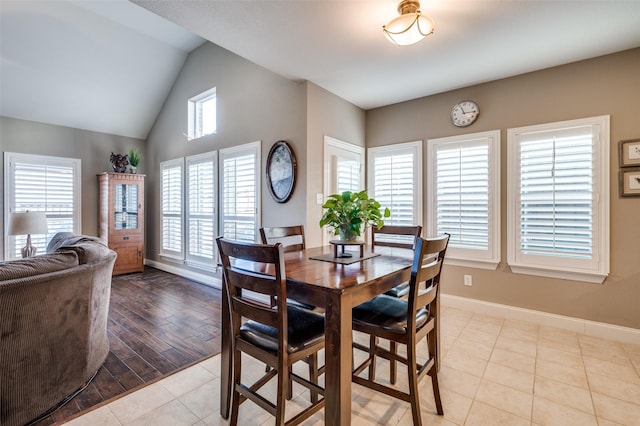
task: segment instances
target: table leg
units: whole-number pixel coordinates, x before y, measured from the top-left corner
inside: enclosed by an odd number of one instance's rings
[[[230,414],[231,393],[232,373],[231,363],[232,359],[231,326],[230,313],[228,302],[228,296],[227,287],[223,282],[221,301],[222,305],[221,310],[221,363],[221,380],[220,403],[220,414],[223,419],[228,419]]]
[[[340,294],[331,292],[328,296],[328,301],[325,313],[325,394],[326,401],[325,410],[325,424],[335,426],[351,425],[351,399],[352,353],[352,324],[351,299],[349,294]]]

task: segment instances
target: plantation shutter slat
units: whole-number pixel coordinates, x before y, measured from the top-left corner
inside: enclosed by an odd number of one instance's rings
[[[438,233],[450,233],[449,246],[468,249],[488,250],[489,244],[489,148],[488,143],[474,146],[449,148],[444,145],[439,148],[436,153],[436,199],[437,229]]]
[[[162,200],[161,204],[162,212],[162,250],[163,254],[170,254],[175,256],[179,256],[183,254],[182,241],[183,241],[182,210],[183,166],[182,161],[169,161],[161,164],[161,178],[162,190],[161,194]]]
[[[188,203],[187,207],[188,239],[188,245],[187,260],[195,260],[209,263],[213,262],[215,251],[215,240],[217,232],[215,213],[216,187],[216,155],[209,154],[204,156],[193,158],[187,158],[187,195]]]
[[[591,259],[593,252],[593,235],[594,141],[590,125],[585,127],[539,134],[530,137],[522,136],[520,147],[520,251],[524,254],[551,255],[582,259]]]
[[[381,205],[390,209],[392,215],[384,221],[386,225],[408,226],[415,225],[419,219],[415,217],[414,168],[414,157],[413,153],[403,154],[396,154],[388,153],[376,155],[374,162],[374,181],[373,196]]]
[[[222,166],[223,186],[223,235],[227,238],[243,241],[256,242],[257,208],[257,164],[256,153],[247,154],[245,150],[244,153],[225,155]]]
[[[360,162],[356,160],[337,158],[336,163],[336,181],[337,193],[341,193],[347,191],[355,192],[361,190],[360,185]]]

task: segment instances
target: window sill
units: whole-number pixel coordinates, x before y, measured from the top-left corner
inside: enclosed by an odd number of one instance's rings
[[[469,267],[488,270],[496,270],[500,262],[499,261],[485,260],[459,259],[460,258],[445,257],[444,265]]]
[[[531,275],[552,278],[584,282],[596,284],[602,284],[609,274],[607,274],[592,272],[581,272],[566,270],[545,269],[521,265],[509,264],[510,269],[514,273]]]

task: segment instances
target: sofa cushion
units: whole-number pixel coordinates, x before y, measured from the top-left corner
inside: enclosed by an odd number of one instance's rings
[[[0,263],[0,281],[4,281],[9,280],[28,277],[71,268],[79,265],[78,255],[73,251],[62,251],[60,252],[30,257],[22,259]]]
[[[47,248],[47,253],[70,250],[77,252],[79,264],[85,264],[94,262],[102,259],[109,254],[110,250],[101,238],[83,235],[76,235],[66,232],[56,234],[50,242]]]

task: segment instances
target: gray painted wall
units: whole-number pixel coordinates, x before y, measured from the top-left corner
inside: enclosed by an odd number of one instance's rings
[[[190,54],[171,91],[155,123],[148,139],[148,152],[150,168],[148,173],[147,210],[147,258],[161,262],[165,261],[158,255],[160,251],[159,190],[159,162],[261,140],[262,160],[261,168],[262,226],[274,226],[303,221],[305,216],[307,155],[306,126],[306,83],[293,82],[271,72],[211,43],[207,43]],[[297,160],[297,180],[292,197],[287,203],[277,203],[271,198],[263,178],[267,155],[273,143],[279,140],[285,140],[291,145]],[[217,133],[189,142],[183,134],[187,132],[187,99],[216,86],[217,98]]]
[[[628,51],[436,95],[368,111],[367,116],[367,146],[372,147],[413,140],[424,140],[424,164],[426,164],[426,139],[497,129],[501,130],[502,152],[501,212],[502,222],[501,232],[502,262],[496,271],[446,266],[443,275],[443,292],[449,294],[640,329],[640,198],[620,198],[618,190],[618,140],[640,138],[638,99],[640,92],[640,48]],[[611,273],[602,285],[538,277],[511,273],[506,262],[506,146],[506,129],[515,127],[559,121],[610,114],[610,134],[611,150],[610,157]],[[480,112],[478,120],[470,127],[460,130],[450,123],[449,115],[452,106],[465,98],[479,102]],[[473,275],[473,287],[464,287],[463,274]]]
[[[96,174],[106,171],[112,171],[109,159],[111,152],[126,154],[130,148],[135,147],[141,152],[143,159],[139,168],[139,173],[145,173],[146,167],[146,144],[143,140],[35,122],[1,116],[0,121],[0,152],[15,152],[19,153],[77,158],[81,159],[82,178],[81,182],[82,198],[81,204],[82,214],[82,233],[89,235],[97,235],[98,189]],[[3,181],[2,192],[0,199],[0,214],[4,215],[4,157],[0,165],[0,175]],[[0,220],[0,235],[4,235],[4,220]],[[2,243],[2,258],[4,258],[4,243]]]

